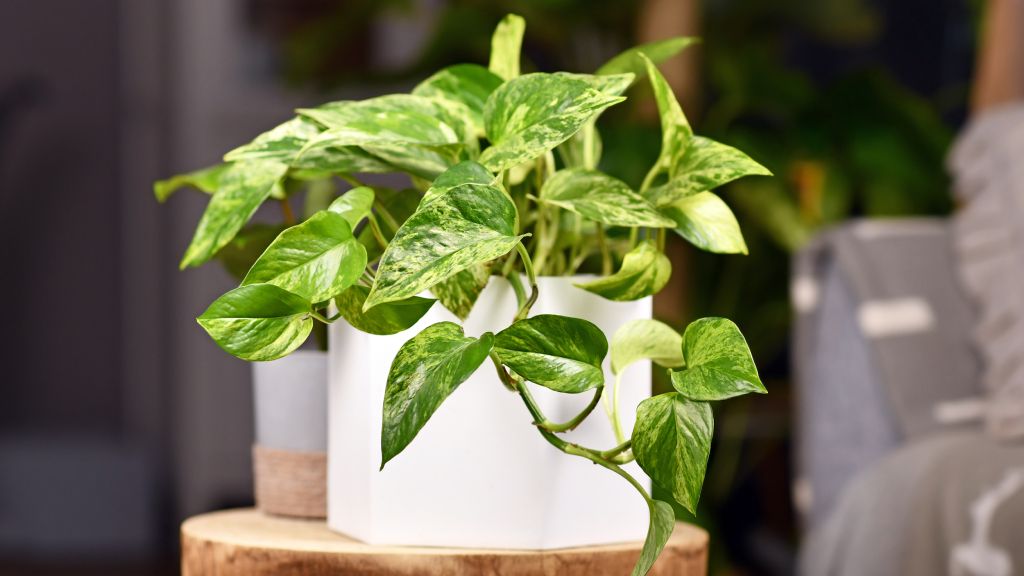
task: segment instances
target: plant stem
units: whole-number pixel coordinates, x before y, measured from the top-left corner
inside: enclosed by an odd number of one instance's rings
[[[525,304],[521,306],[514,319],[515,322],[526,318],[539,295],[535,270],[529,254],[521,242],[516,245],[516,249],[523,261],[524,266],[531,288],[531,293]]]
[[[639,192],[642,194],[648,190],[653,183],[654,179],[657,177],[661,170],[660,162],[654,164],[646,175],[641,185]]]
[[[636,248],[638,242],[639,236],[639,228],[635,227],[630,229],[629,239],[630,249]]]
[[[374,199],[374,207],[378,212],[384,223],[394,230],[398,230],[400,226],[396,219],[391,214],[379,199]]]
[[[602,457],[607,458],[611,458],[618,455],[631,449],[632,445],[632,440],[630,439],[611,449],[600,453]]]
[[[386,249],[388,246],[388,242],[384,237],[375,214],[371,212],[368,215],[368,224],[375,239],[378,244],[382,249]]]
[[[337,176],[354,187],[362,187],[367,185],[356,178],[348,174],[344,173],[338,173]]]
[[[325,324],[329,324],[334,322],[341,316],[340,313],[328,318],[315,311],[310,311],[309,316]]]
[[[664,252],[666,244],[666,228],[659,228],[657,234],[657,247],[659,251]]]
[[[535,422],[535,425],[549,431],[558,433],[572,431],[582,423],[593,411],[600,401],[603,391],[603,386],[596,389],[594,397],[588,405],[577,415],[567,422],[559,424],[552,422],[546,420],[542,422]]]
[[[603,224],[599,223],[595,223],[596,228],[597,240],[602,260],[602,275],[607,276],[612,274],[613,270],[613,264],[610,252],[608,248],[604,233]]]
[[[279,201],[281,207],[283,218],[286,224],[290,226],[296,224],[296,219],[291,207],[287,199],[282,199]]]
[[[521,309],[525,304],[526,300],[526,296],[521,277],[518,271],[511,271],[505,274],[505,277],[511,285],[516,296],[518,308]]]
[[[610,417],[613,429],[617,442],[621,443],[625,442],[625,437],[623,433],[619,413],[619,393],[621,381],[621,375],[617,374],[615,376],[612,391]]]

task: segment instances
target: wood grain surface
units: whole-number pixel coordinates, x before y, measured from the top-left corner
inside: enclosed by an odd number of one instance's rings
[[[331,532],[322,521],[299,520],[268,516],[252,508],[206,514],[191,518],[181,525],[182,576],[334,576],[347,575],[378,576],[448,575],[459,576],[624,576],[629,574],[641,548],[640,542],[580,548],[534,551],[397,547],[368,545]],[[651,574],[655,576],[702,576],[706,575],[708,534],[699,528],[680,522]]]

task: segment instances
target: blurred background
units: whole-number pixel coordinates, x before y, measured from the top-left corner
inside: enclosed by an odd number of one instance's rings
[[[802,531],[794,498],[796,401],[792,384],[789,287],[791,257],[821,229],[853,217],[944,216],[953,208],[944,157],[965,119],[983,3],[966,0],[255,0],[1,0],[0,5],[0,256],[0,302],[4,302],[0,387],[0,574],[169,574],[177,572],[177,526],[184,517],[209,510],[251,504],[252,393],[249,366],[217,350],[192,319],[233,282],[217,265],[179,273],[176,265],[207,199],[184,192],[162,207],[152,199],[153,180],[218,162],[224,152],[289,117],[295,107],[407,90],[438,67],[461,62],[486,63],[492,27],[508,11],[525,16],[524,69],[590,71],[628,46],[675,35],[699,35],[704,41],[663,66],[697,132],[741,148],[778,176],[744,180],[722,191],[741,222],[750,256],[705,255],[680,242],[673,246],[674,283],[659,296],[656,314],[679,329],[696,316],[733,317],[747,336],[770,395],[733,400],[718,407],[716,439],[697,522],[712,532],[712,574],[793,574]],[[655,107],[643,86],[603,117],[605,170],[637,186],[659,150],[660,138]]]

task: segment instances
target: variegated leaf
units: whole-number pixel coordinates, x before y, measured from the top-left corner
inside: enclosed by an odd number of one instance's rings
[[[317,125],[306,118],[296,117],[285,122],[268,131],[261,134],[249,143],[234,149],[225,154],[224,159],[228,162],[265,159],[274,160],[287,164],[291,162],[303,147],[321,131]]]
[[[653,62],[642,53],[637,55],[646,66],[659,112],[662,131],[662,143],[661,150],[652,171],[658,173],[668,173],[671,179],[672,174],[669,172],[678,158],[681,158],[693,135],[692,130],[670,86]]]
[[[670,492],[675,500],[692,513],[695,513],[705,475],[713,433],[713,417],[711,409],[707,403],[693,401],[673,392],[646,399],[638,406],[636,421],[632,435],[632,449],[638,463],[657,485]]]
[[[612,226],[637,227],[674,227],[675,221],[661,214],[644,198],[630,189],[628,185],[621,181],[596,170],[575,169],[560,170],[544,183],[539,196],[541,202],[561,207],[581,215],[590,220]]]
[[[701,318],[688,326],[684,334],[682,348],[687,364],[685,369],[671,372],[673,386],[680,394],[690,399],[706,401],[721,400],[749,393],[768,393],[759,377],[749,349],[742,334],[736,325],[727,318]]]
[[[415,95],[395,94],[354,102],[332,102],[314,109],[300,109],[299,113],[325,126],[326,130],[310,141],[306,149],[315,149],[324,147],[359,146],[387,163],[430,180],[460,160],[463,150],[475,155],[477,142],[469,119],[451,108],[442,101]],[[305,149],[300,155],[300,161],[305,153]]]
[[[420,293],[474,265],[487,262],[504,255],[513,249],[522,236],[516,234],[516,209],[511,200],[500,190],[491,186],[472,183],[454,187],[424,204],[401,226],[381,258],[373,288],[365,305],[366,309],[381,303],[403,299]]]
[[[369,293],[369,288],[359,285],[353,285],[339,295],[334,300],[339,312],[350,325],[363,332],[378,335],[389,335],[401,332],[415,325],[437,300],[415,296],[406,299],[379,305],[367,311],[363,312],[363,305]]]
[[[313,321],[309,316],[310,304],[307,300],[273,285],[265,284],[254,284],[237,288],[221,296],[196,320],[221,348],[239,358],[251,361],[262,361],[273,360],[287,355],[303,343],[311,330]]]
[[[633,73],[614,74],[606,75],[597,75],[563,72],[556,72],[555,75],[585,82],[593,88],[611,96],[621,96],[630,86],[634,82],[635,76]]]
[[[599,75],[607,75],[629,73],[633,73],[638,80],[647,74],[647,69],[643,60],[639,58],[639,54],[643,54],[654,63],[658,64],[676,55],[689,46],[700,42],[699,38],[693,37],[673,37],[636,46],[617,55],[604,64],[595,73]]]
[[[200,265],[212,258],[222,247],[226,245],[252,216],[261,204],[279,187],[288,169],[287,165],[275,160],[255,160],[234,163],[221,175],[217,191],[212,196],[180,264],[181,268]]]
[[[154,195],[159,202],[163,202],[179,189],[189,186],[211,195],[216,191],[221,175],[231,165],[224,163],[187,173],[175,175],[170,178],[154,182]]]
[[[673,368],[685,365],[682,353],[682,336],[668,325],[654,319],[637,319],[626,323],[615,332],[611,341],[611,366],[613,374],[620,374],[632,363],[642,360],[650,360],[664,367]]]
[[[340,214],[348,223],[353,231],[360,222],[370,214],[375,196],[372,188],[364,186],[360,186],[347,191],[341,196],[334,200],[328,207],[328,211]]]
[[[485,185],[496,185],[495,176],[480,164],[470,161],[466,161],[455,165],[437,177],[426,191],[421,202],[425,204],[437,196],[457,186],[469,183]]]
[[[649,509],[649,529],[638,560],[632,571],[630,576],[643,576],[647,574],[661,553],[670,538],[675,526],[675,513],[671,505],[664,502],[647,498]]]
[[[643,242],[624,256],[621,268],[615,274],[586,283],[575,285],[612,301],[626,301],[637,300],[658,293],[667,283],[671,275],[671,261],[650,242]]]
[[[715,253],[747,253],[747,248],[737,221],[733,213],[721,198],[710,192],[702,192],[683,198],[671,204],[660,206],[658,211],[675,221],[675,232],[699,248]]]
[[[498,24],[492,36],[489,70],[503,80],[508,80],[518,77],[520,73],[521,46],[525,28],[525,21],[522,17],[515,14],[508,14]]]
[[[602,364],[608,350],[607,339],[596,325],[581,319],[556,315],[539,315],[516,322],[495,336],[494,351],[500,361],[526,380],[560,392],[577,393],[604,385]]]
[[[666,184],[652,189],[645,195],[650,201],[659,206],[673,203],[683,198],[697,193],[711,190],[745,176],[759,175],[770,176],[771,172],[737,149],[694,134],[680,156],[675,159],[669,173],[674,175]]]
[[[476,135],[480,137],[484,136],[483,114],[484,106],[489,96],[504,80],[480,65],[472,64],[458,64],[443,69],[426,79],[414,88],[412,94],[422,96],[448,100],[465,106],[469,112]]]
[[[349,224],[341,214],[329,211],[322,211],[305,221],[286,230],[272,242],[256,262],[243,280],[242,285],[261,283],[275,285],[315,303],[327,301],[353,284],[361,275],[366,266],[367,258],[365,249],[353,236]]]
[[[624,98],[605,94],[583,81],[559,75],[536,73],[526,75],[507,82],[492,93],[485,107],[484,118],[487,135],[492,145],[481,154],[479,162],[495,173],[536,158],[570,138],[590,119],[611,105],[621,102]]]
[[[462,327],[452,322],[441,322],[428,327],[404,344],[398,352],[390,368],[385,394],[381,440],[382,460],[381,469],[389,461],[406,448],[446,398],[487,359],[493,343],[493,336],[487,332],[478,339],[464,336]]]
[[[436,296],[443,306],[463,321],[467,318],[480,294],[488,283],[491,275],[491,268],[489,264],[482,263],[474,265],[437,284],[431,288],[431,292]]]

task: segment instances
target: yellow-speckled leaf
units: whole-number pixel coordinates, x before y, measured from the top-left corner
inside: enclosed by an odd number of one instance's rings
[[[687,364],[685,369],[671,372],[673,386],[680,394],[690,399],[707,401],[720,400],[749,393],[768,393],[758,376],[757,370],[744,337],[736,325],[728,319],[711,317],[699,319],[688,326],[684,334],[682,348]]]
[[[650,242],[643,242],[625,256],[621,267],[615,274],[586,283],[575,284],[580,288],[614,301],[632,301],[658,293],[667,283],[671,275],[671,261]]]
[[[214,193],[218,186],[221,175],[228,168],[230,164],[219,164],[210,167],[183,174],[179,174],[167,179],[161,180],[154,183],[154,195],[159,202],[163,202],[179,189],[189,186],[209,194]]]
[[[312,328],[312,320],[309,316],[311,302],[271,284],[254,284],[237,288],[218,298],[197,320],[221,348],[239,358],[251,361],[265,361],[277,359],[290,353],[304,342]]]
[[[539,315],[519,321],[496,335],[494,351],[502,363],[527,380],[560,392],[577,393],[604,385],[604,374],[601,367],[608,350],[606,337],[597,326],[585,320],[557,315]]]
[[[664,215],[674,220],[675,224],[674,230],[681,236],[699,248],[715,253],[747,253],[747,247],[735,216],[727,205],[716,195],[710,192],[701,192],[681,199],[671,204],[660,206],[659,211]]]
[[[483,108],[489,96],[504,80],[480,65],[472,64],[458,64],[443,69],[417,85],[412,94],[422,96],[448,100],[465,106],[469,113],[476,135],[482,137],[484,133],[483,118]]]
[[[682,366],[684,362],[682,351],[682,336],[668,325],[654,319],[637,319],[626,323],[615,332],[611,341],[611,367],[613,373],[620,374],[631,364],[640,360],[650,360],[664,367],[673,368]]]
[[[503,80],[509,80],[518,77],[520,72],[521,45],[525,29],[525,21],[522,17],[515,14],[508,14],[498,24],[492,36],[489,70]]]
[[[621,181],[596,170],[576,169],[560,170],[546,181],[541,189],[539,197],[542,202],[561,207],[576,213],[590,220],[612,226],[675,227],[675,222],[657,211],[655,207]]]
[[[648,499],[649,513],[649,529],[639,558],[630,576],[643,576],[647,574],[664,548],[675,527],[675,514],[671,505],[657,500]]]

